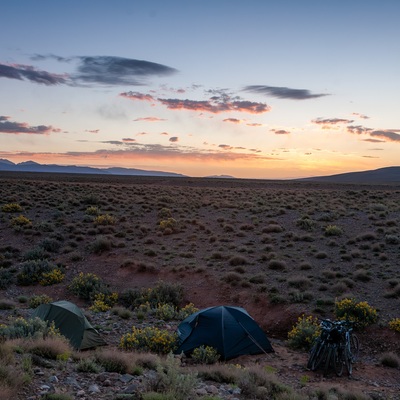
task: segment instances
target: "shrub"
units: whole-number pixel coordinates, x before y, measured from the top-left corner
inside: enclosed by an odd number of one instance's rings
[[[56,336],[44,337],[40,338],[33,341],[27,341],[23,343],[24,349],[28,352],[47,359],[56,360],[68,360],[68,359],[72,352],[72,348],[68,340],[64,337],[60,335],[54,335]]]
[[[341,236],[343,233],[342,229],[339,227],[335,225],[328,225],[325,229],[324,234],[327,236]]]
[[[111,240],[107,237],[103,236],[98,236],[90,246],[90,250],[96,254],[100,254],[106,251],[107,251],[111,250],[112,246],[112,244]]]
[[[185,400],[193,397],[191,395],[197,383],[197,376],[193,373],[180,373],[180,360],[175,358],[172,354],[168,354],[165,361],[163,363],[159,363],[157,367],[157,378],[153,381],[153,385],[152,389],[165,394],[167,399]]]
[[[389,328],[395,331],[396,332],[400,333],[400,318],[395,318],[390,321],[389,322]]]
[[[14,227],[27,227],[32,225],[32,223],[30,219],[22,215],[17,216],[19,217],[13,217],[11,220],[11,225]]]
[[[108,294],[104,293],[98,293],[94,294],[94,300],[92,305],[90,308],[91,311],[98,312],[105,312],[109,310],[117,303],[118,299],[118,294],[116,293],[112,293]]]
[[[248,264],[248,260],[245,257],[241,256],[237,255],[239,256],[234,256],[229,259],[229,265],[234,266],[244,265]]]
[[[146,327],[142,329],[134,327],[132,327],[132,332],[122,336],[120,340],[119,347],[125,350],[136,350],[149,351],[163,354],[167,354],[174,351],[177,347],[178,342],[178,338],[176,333],[154,327]]]
[[[296,225],[301,229],[305,230],[310,231],[314,229],[316,225],[316,222],[308,217],[304,217],[302,218],[301,218],[296,221]]]
[[[315,339],[319,336],[320,332],[320,328],[319,324],[318,319],[312,316],[307,316],[303,315],[299,317],[297,322],[288,333],[288,345],[295,349],[302,349],[309,350],[311,347]]]
[[[269,269],[274,270],[285,270],[287,267],[286,262],[281,260],[274,259],[270,261],[269,260],[268,267]]]
[[[183,320],[196,312],[200,310],[199,309],[195,307],[193,303],[189,303],[186,305],[178,311],[177,319],[179,320]]]
[[[197,363],[202,364],[213,364],[217,362],[219,360],[220,356],[215,348],[214,348],[210,346],[205,346],[201,346],[194,349],[191,355],[192,359]]]
[[[167,303],[168,304],[159,304],[155,310],[155,315],[156,317],[165,321],[169,321],[173,319],[177,316],[177,310],[175,306]]]
[[[385,352],[381,357],[381,361],[382,365],[392,368],[399,368],[400,366],[400,359],[395,353],[389,352]]]
[[[100,277],[92,273],[85,274],[81,272],[78,276],[74,277],[71,283],[68,287],[70,291],[79,297],[85,300],[90,300],[94,299],[96,294],[103,293],[107,293],[106,285],[105,284]]]
[[[44,272],[42,275],[41,279],[38,283],[43,286],[47,286],[55,284],[60,283],[64,280],[65,276],[65,273],[59,268],[54,268],[54,269],[48,272]]]
[[[178,221],[171,217],[168,218],[160,221],[159,224],[160,230],[165,234],[169,234],[175,232],[177,232],[179,229],[179,225]]]
[[[290,398],[291,389],[278,382],[277,378],[264,369],[258,366],[247,368],[239,375],[238,385],[241,389],[241,393],[245,398],[261,400],[267,399]]]
[[[23,208],[17,203],[7,203],[9,204],[4,204],[1,209],[4,212],[11,213],[18,212],[22,212]]]
[[[77,364],[76,368],[77,372],[90,373],[94,373],[98,374],[99,373],[101,369],[99,364],[97,364],[95,360],[91,358],[82,358]]]
[[[9,287],[14,281],[14,275],[10,270],[6,269],[0,269],[0,289],[5,289]]]
[[[108,214],[102,214],[104,215],[99,215],[94,218],[94,224],[97,225],[104,225],[102,226],[110,225],[114,225],[116,221],[115,217],[112,216]]]
[[[104,368],[108,372],[113,372],[121,374],[130,373],[132,364],[130,358],[128,354],[110,349],[106,349],[104,350],[98,351],[95,355],[96,362]]]
[[[0,325],[0,338],[8,339],[25,338],[29,338],[42,337],[48,333],[49,329],[47,323],[38,317],[31,319],[26,320],[20,317],[15,319],[8,325]]]
[[[43,295],[36,295],[32,296],[29,300],[29,307],[33,309],[36,308],[42,304],[47,304],[52,302],[53,300],[52,298],[45,294],[41,294]]]
[[[90,215],[95,216],[99,215],[100,211],[100,210],[98,206],[90,206],[85,210],[86,214]]]
[[[17,276],[18,284],[25,286],[37,284],[43,277],[43,275],[52,271],[54,267],[49,261],[45,260],[31,260],[23,263],[20,266],[22,270]]]
[[[360,328],[364,328],[376,322],[378,317],[376,308],[371,307],[366,301],[357,303],[355,299],[351,298],[346,298],[335,302],[335,314],[337,319],[344,320],[348,320],[354,322],[356,327]]]
[[[45,238],[39,243],[39,247],[48,252],[53,253],[57,252],[60,249],[61,245],[60,241],[57,240],[52,238]]]

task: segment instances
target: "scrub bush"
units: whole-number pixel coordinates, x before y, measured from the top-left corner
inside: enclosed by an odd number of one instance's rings
[[[312,316],[307,316],[303,315],[299,317],[297,322],[288,333],[288,343],[289,347],[296,349],[302,349],[309,350],[311,347],[314,341],[320,334],[320,328],[319,323],[317,318]]]
[[[335,314],[337,319],[344,320],[348,320],[354,322],[356,327],[360,328],[364,328],[375,323],[378,319],[377,310],[369,305],[367,302],[356,302],[355,299],[346,298],[335,302]]]

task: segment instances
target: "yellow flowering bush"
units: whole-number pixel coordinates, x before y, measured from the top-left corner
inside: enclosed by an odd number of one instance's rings
[[[61,269],[57,268],[55,268],[49,272],[45,272],[42,274],[41,279],[38,283],[43,286],[47,286],[55,284],[60,283],[64,280],[65,276],[65,272],[64,274]]]
[[[329,225],[325,228],[325,232],[324,232],[326,236],[338,236],[342,235],[343,232],[341,228],[336,225]]]
[[[96,206],[90,206],[86,209],[85,213],[89,215],[93,215],[95,216],[99,215],[100,211],[98,207]]]
[[[5,212],[11,213],[16,212],[20,212],[22,211],[22,207],[17,203],[9,203],[2,206],[2,211]]]
[[[94,221],[95,225],[112,225],[116,223],[115,217],[112,216],[108,214],[102,214],[104,215],[99,215],[95,217]]]
[[[105,312],[109,310],[117,303],[118,299],[118,293],[113,292],[115,293],[108,294],[102,293],[97,293],[94,297],[94,301],[92,305],[89,309],[95,312]]]
[[[400,333],[400,318],[395,318],[391,320],[388,325],[390,326],[388,327],[396,332]]]
[[[119,347],[125,350],[137,350],[148,351],[163,354],[167,354],[174,351],[177,347],[178,343],[178,338],[176,333],[154,327],[146,327],[142,329],[140,328],[132,327],[132,332],[122,336],[120,340]]]
[[[32,224],[31,220],[28,218],[22,215],[17,216],[19,217],[13,217],[11,220],[11,225],[14,227],[24,227],[31,226]]]
[[[210,346],[205,346],[201,346],[194,349],[191,356],[194,361],[198,363],[205,364],[213,364],[217,362],[219,360],[220,356],[215,348],[214,348]]]
[[[288,333],[288,345],[293,348],[298,349],[304,349],[309,350],[311,347],[314,341],[320,334],[320,327],[319,323],[318,318],[311,316],[307,316],[304,314],[298,318],[297,322]]]
[[[173,304],[165,303],[163,304],[158,304],[157,308],[155,310],[155,315],[156,317],[165,321],[169,321],[175,318],[177,314],[177,310],[176,308]]]
[[[85,273],[80,272],[78,276],[74,277],[71,283],[68,288],[71,292],[85,300],[92,300],[97,293],[102,293],[106,291],[105,285],[101,278],[96,275],[97,274],[89,273],[83,274]]]
[[[171,217],[168,218],[164,220],[161,220],[159,224],[160,228],[164,233],[165,234],[172,233],[178,231],[178,228],[179,224],[177,220]]]
[[[178,311],[177,319],[181,320],[185,320],[184,319],[198,311],[199,311],[199,309],[195,307],[193,303],[189,303]]]
[[[335,314],[337,319],[344,320],[348,320],[354,323],[356,327],[360,328],[364,328],[375,323],[378,318],[377,310],[369,305],[366,301],[360,302],[356,302],[355,298],[347,298],[335,302]]]

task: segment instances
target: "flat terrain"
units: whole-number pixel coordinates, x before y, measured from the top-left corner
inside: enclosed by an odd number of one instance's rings
[[[400,185],[333,184],[306,182],[223,179],[135,177],[0,173],[0,207],[14,202],[22,207],[18,213],[0,211],[0,298],[15,299],[36,294],[48,294],[53,300],[68,299],[86,307],[84,303],[68,291],[68,284],[78,273],[93,273],[102,278],[114,292],[123,293],[130,289],[154,286],[159,280],[183,284],[185,302],[192,302],[198,308],[224,304],[243,306],[252,315],[275,344],[278,356],[266,362],[278,369],[283,380],[293,385],[306,373],[319,383],[322,379],[303,369],[308,355],[289,351],[285,345],[287,333],[302,313],[333,319],[334,300],[347,297],[367,302],[378,310],[379,322],[361,335],[363,349],[358,380],[346,384],[385,396],[387,389],[394,397],[400,377],[399,370],[386,368],[379,364],[379,356],[388,351],[400,354],[400,336],[387,328],[390,319],[400,318]],[[36,252],[66,270],[65,282],[54,285],[19,285],[16,279],[22,262]],[[17,226],[11,220],[20,215],[29,219],[30,224]],[[95,217],[109,215],[101,221]]]

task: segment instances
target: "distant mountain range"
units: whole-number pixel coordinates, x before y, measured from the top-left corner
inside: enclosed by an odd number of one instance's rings
[[[106,168],[83,167],[73,165],[69,166],[65,166],[53,164],[40,164],[33,161],[22,162],[17,164],[5,159],[0,159],[0,171],[30,172],[53,173],[79,174],[116,175],[141,176],[174,177],[187,177],[186,175],[170,172],[135,169],[131,168],[120,168],[116,167]],[[350,183],[373,184],[387,184],[400,183],[400,166],[394,166],[371,170],[356,172],[352,172],[326,176],[321,176],[297,179],[294,181],[307,181],[331,183]],[[228,175],[212,175],[204,178],[214,178],[235,179],[235,177]]]
[[[400,166],[395,166],[391,167],[386,167],[378,169],[356,172],[345,173],[333,175],[325,176],[321,176],[298,179],[295,181],[312,181],[316,182],[337,183],[347,183],[376,184],[378,183],[383,184],[396,183],[400,183]]]
[[[41,164],[31,161],[22,162],[17,164],[5,159],[0,159],[0,171],[31,172],[53,173],[92,174],[121,175],[143,176],[174,177],[184,177],[185,175],[170,172],[158,171],[152,171],[129,168],[117,168],[119,167],[101,169],[103,168],[84,167],[71,165],[72,166],[65,166],[53,164]]]

